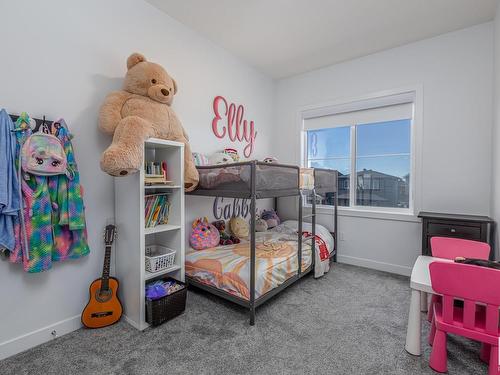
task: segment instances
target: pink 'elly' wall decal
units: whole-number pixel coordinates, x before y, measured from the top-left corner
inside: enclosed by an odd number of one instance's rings
[[[228,104],[228,101],[222,96],[217,96],[214,98],[213,105],[214,117],[212,121],[212,131],[216,137],[222,139],[226,137],[232,142],[246,143],[243,152],[245,158],[249,158],[254,150],[256,135],[257,137],[257,131],[255,130],[254,121],[248,121],[242,117],[244,117],[244,106],[233,103]]]

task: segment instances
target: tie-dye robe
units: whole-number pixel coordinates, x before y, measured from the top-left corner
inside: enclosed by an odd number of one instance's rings
[[[63,119],[56,121],[62,125],[56,128],[53,123],[52,130],[53,134],[57,136],[63,145],[67,158],[70,177],[65,175],[47,176],[36,176],[21,172],[21,187],[23,198],[24,229],[20,221],[16,226],[16,247],[10,258],[11,262],[23,263],[24,270],[28,272],[40,272],[50,269],[53,261],[79,258],[88,254],[89,250],[85,220],[82,187],[80,183],[79,174],[71,142],[71,138]],[[23,142],[31,133],[30,128],[17,132],[18,146],[18,156]]]

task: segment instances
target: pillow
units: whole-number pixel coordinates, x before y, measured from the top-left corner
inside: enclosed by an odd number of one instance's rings
[[[316,230],[316,235],[320,237],[326,244],[330,254],[334,249],[334,240],[332,235],[328,229],[320,224],[316,224],[315,228]],[[285,220],[281,225],[281,226],[292,229],[296,232],[298,229],[298,220]],[[312,224],[304,222],[302,224],[302,231],[312,232]]]

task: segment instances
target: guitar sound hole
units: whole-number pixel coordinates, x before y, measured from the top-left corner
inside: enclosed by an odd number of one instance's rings
[[[106,290],[97,290],[95,294],[95,298],[97,301],[102,303],[110,300],[112,295],[112,290],[110,289]]]
[[[102,312],[92,313],[91,316],[93,318],[100,318],[114,315],[112,311],[105,311],[107,312]]]

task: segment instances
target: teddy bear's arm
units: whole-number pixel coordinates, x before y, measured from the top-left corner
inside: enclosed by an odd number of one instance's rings
[[[121,112],[123,106],[126,101],[131,95],[130,93],[123,91],[116,91],[109,94],[105,99],[103,104],[100,109],[99,118],[99,129],[106,134],[113,135],[116,128],[121,119],[122,119]]]

